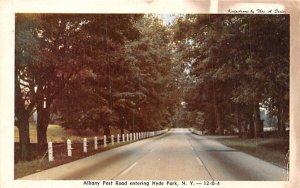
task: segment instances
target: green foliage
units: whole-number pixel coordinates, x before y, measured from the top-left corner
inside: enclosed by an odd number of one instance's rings
[[[85,21],[75,38],[80,38],[78,49],[84,49],[80,55],[71,57],[75,61],[82,64],[77,74],[72,75],[62,91],[56,99],[53,106],[53,110],[60,115],[65,128],[82,129],[90,128],[97,132],[101,128],[112,126],[118,127],[122,130],[127,129],[132,131],[137,130],[149,130],[158,129],[164,126],[169,126],[174,104],[173,102],[177,100],[174,94],[174,87],[170,81],[175,79],[176,73],[172,69],[170,41],[171,34],[168,28],[162,24],[161,20],[152,15],[148,16],[136,15],[92,15],[79,18]]]
[[[170,82],[175,79],[171,59],[172,55],[170,45],[170,39],[171,35],[170,31],[166,26],[162,25],[162,21],[152,15],[148,15],[135,24],[141,34],[140,39],[133,42],[128,41],[125,50],[126,56],[125,61],[127,62],[132,72],[131,81],[132,86],[131,91],[133,96],[137,99],[135,103],[137,104],[135,108],[137,113],[135,115],[135,121],[139,122],[139,129],[158,129],[165,125],[171,124],[170,123],[171,110],[174,104],[170,103],[171,100],[177,100],[171,96],[174,92],[171,87]],[[127,116],[131,117],[128,113]]]
[[[139,31],[133,27],[134,22],[142,16],[140,15],[81,15],[80,18],[82,24],[81,33],[77,37],[80,41],[78,48],[83,50],[79,57],[75,57],[75,61],[82,62],[83,66],[79,68],[79,74],[73,75],[66,85],[64,90],[57,99],[56,104],[56,113],[60,114],[63,124],[66,128],[81,129],[91,128],[97,133],[101,127],[109,131],[109,126],[117,126],[119,122],[119,118],[117,110],[124,108],[129,109],[137,105],[133,101],[135,96],[132,96],[128,90],[128,73],[129,69],[124,61],[124,48],[125,41],[140,37]],[[137,98],[144,98],[140,94]]]
[[[207,114],[214,114],[206,118],[212,118],[210,127],[216,127],[217,129],[229,129],[235,120],[238,128],[243,121],[247,121],[253,117],[254,124],[259,124],[259,118],[256,112],[258,109],[258,103],[280,119],[285,119],[279,122],[279,127],[288,120],[289,66],[289,17],[285,15],[187,15],[179,18],[175,27],[175,41],[177,45],[177,50],[182,53],[181,59],[189,64],[191,75],[196,76],[196,86],[192,88],[186,98],[189,110],[198,110]],[[239,111],[243,106],[245,110]],[[232,117],[235,117],[232,122]]]

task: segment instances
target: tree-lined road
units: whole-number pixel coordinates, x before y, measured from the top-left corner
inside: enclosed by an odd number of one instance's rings
[[[204,136],[200,136],[192,134],[186,129],[173,129],[167,133],[159,136],[143,140],[124,146],[107,151],[76,161],[31,175],[27,176],[21,179],[69,179],[67,180],[82,179],[117,180],[122,179],[131,180],[135,179],[150,180],[247,180],[287,180],[288,176],[287,171],[272,164],[225,146],[216,141]]]

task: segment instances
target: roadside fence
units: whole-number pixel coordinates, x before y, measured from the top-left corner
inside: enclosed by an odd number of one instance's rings
[[[108,135],[104,135],[102,139],[96,136],[92,139],[88,140],[87,138],[83,138],[82,143],[74,143],[69,139],[67,139],[66,143],[56,143],[48,142],[48,151],[47,149],[48,157],[48,161],[53,161],[55,160],[54,155],[57,149],[57,152],[65,152],[67,157],[72,157],[75,153],[79,153],[80,145],[82,145],[82,149],[81,152],[86,153],[90,150],[94,150],[95,151],[99,149],[100,147],[105,148],[106,148],[108,144],[113,145],[123,143],[135,141],[152,137],[160,135],[165,133],[169,130],[168,129],[164,129],[164,130],[148,132],[137,132],[124,134],[120,135],[121,134],[106,136]]]

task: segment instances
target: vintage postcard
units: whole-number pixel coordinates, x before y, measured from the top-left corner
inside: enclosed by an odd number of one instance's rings
[[[299,35],[299,2],[295,1],[250,1],[193,0],[179,1],[137,1],[133,0],[113,2],[99,1],[27,1],[1,1],[1,45],[0,84],[1,90],[0,187],[53,187],[57,186],[72,187],[195,187],[299,187],[299,150],[297,146],[299,128],[297,124],[299,118],[296,113],[299,108]]]

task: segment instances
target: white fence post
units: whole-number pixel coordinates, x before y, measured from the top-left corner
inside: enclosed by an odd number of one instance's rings
[[[72,155],[72,144],[70,139],[68,139],[67,142],[67,153],[68,157],[71,157]]]
[[[103,137],[103,147],[106,147],[107,146],[107,142],[106,139],[107,139],[105,134]]]
[[[130,133],[130,141],[132,141],[132,133]]]
[[[127,133],[126,137],[128,138],[126,140],[128,143],[129,139],[129,134]]]
[[[87,151],[87,138],[83,138],[83,152],[86,153]]]
[[[114,145],[114,135],[111,135],[111,144]]]
[[[133,140],[136,140],[136,133],[133,133]]]
[[[121,135],[117,134],[117,141],[118,145],[120,141],[120,136]]]
[[[53,161],[54,160],[53,157],[53,151],[52,142],[48,142],[48,157],[49,161]]]
[[[98,148],[98,143],[97,136],[95,136],[94,139],[94,149],[97,150]]]
[[[122,142],[125,142],[125,136],[126,135],[122,134]]]

